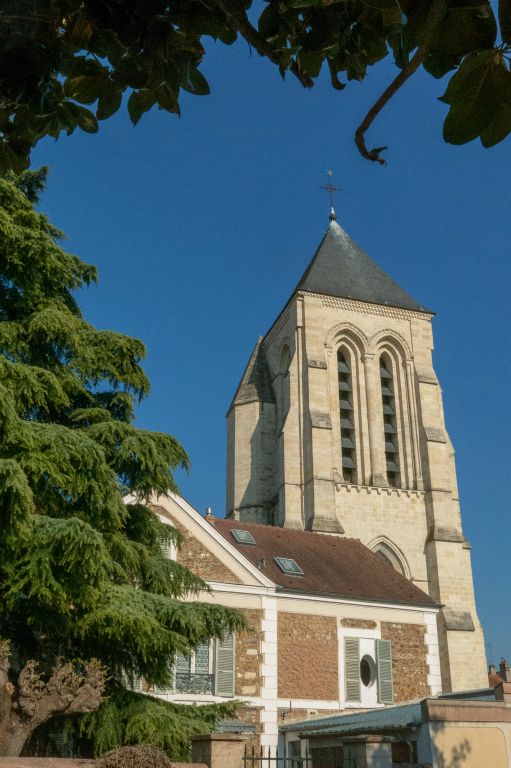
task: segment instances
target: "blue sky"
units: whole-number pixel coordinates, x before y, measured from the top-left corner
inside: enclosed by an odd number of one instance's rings
[[[68,236],[67,248],[99,267],[100,283],[78,297],[87,319],[99,327],[115,329],[143,339],[149,351],[145,367],[152,384],[151,396],[138,408],[138,425],[175,434],[188,450],[192,465],[190,474],[177,477],[182,493],[201,511],[209,504],[222,517],[225,509],[225,413],[255,340],[270,327],[314,252],[328,224],[328,202],[322,189],[328,167],[335,170],[337,219],[358,243],[419,302],[436,310],[434,363],[443,389],[447,423],[456,451],[465,535],[471,540],[478,609],[494,657],[511,656],[511,560],[509,552],[510,416],[509,296],[511,292],[509,181],[511,139],[488,151],[475,142],[462,148],[444,145],[440,128],[447,107],[437,100],[446,85],[419,72],[387,108],[369,132],[368,146],[388,145],[386,168],[362,160],[351,139],[358,123],[394,73],[386,63],[372,70],[364,84],[351,83],[343,93],[333,92],[325,75],[311,91],[303,91],[292,77],[284,82],[274,68],[240,42],[232,47],[210,44],[204,68],[213,92],[209,97],[183,96],[181,119],[154,110],[133,129],[124,110],[102,126],[99,135],[77,134],[40,143],[33,155],[33,167],[48,163],[52,172],[41,207]]]

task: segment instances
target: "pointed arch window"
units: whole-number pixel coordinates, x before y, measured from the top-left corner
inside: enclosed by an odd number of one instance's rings
[[[400,487],[400,464],[395,393],[393,372],[391,360],[387,354],[383,354],[380,358],[380,374],[384,428],[385,452],[387,478],[390,487]]]
[[[357,466],[356,443],[353,398],[353,387],[351,363],[351,357],[348,351],[344,348],[339,350],[337,354],[338,370],[339,403],[340,415],[341,439],[342,474],[344,480],[350,483],[357,483]]]
[[[397,571],[403,575],[405,574],[402,564],[390,548],[381,545],[379,549],[375,550],[375,554],[383,560],[389,564]]]

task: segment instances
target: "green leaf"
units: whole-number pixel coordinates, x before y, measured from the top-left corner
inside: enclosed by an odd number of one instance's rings
[[[511,74],[506,70],[506,77],[502,85],[499,102],[493,118],[491,121],[481,133],[481,142],[485,148],[491,147],[502,141],[511,131]]]
[[[171,113],[180,114],[180,110],[178,100],[173,90],[169,87],[167,83],[163,83],[155,89],[157,100],[159,107]]]
[[[495,52],[492,57],[480,57],[482,61],[478,67],[473,67],[467,72],[463,73],[463,65],[454,77],[458,77],[458,84],[455,90],[450,94],[451,108],[444,123],[444,138],[448,143],[457,144],[462,144],[473,140],[492,124],[498,125],[497,115],[502,101],[508,99],[510,87],[509,73],[499,52]],[[495,126],[491,132],[492,137],[498,133]]]
[[[458,59],[474,51],[492,48],[495,43],[497,30],[495,18],[489,5],[485,4],[479,8],[458,8],[450,9],[439,23],[432,38],[431,47],[431,53],[440,57],[445,61],[450,59],[456,65]]]
[[[399,13],[399,4],[394,0],[362,0],[364,5],[368,7],[383,11],[395,10],[396,8]]]
[[[301,49],[298,54],[297,58],[300,65],[301,70],[312,77],[315,77],[319,75],[324,58],[324,54],[320,51],[306,51]]]
[[[282,19],[278,11],[278,8],[271,4],[269,4],[262,13],[258,21],[258,31],[267,39],[278,32]]]
[[[128,109],[129,115],[133,124],[136,125],[144,113],[151,109],[157,100],[153,91],[148,89],[142,89],[138,91],[133,91],[128,101]]]
[[[499,0],[498,7],[498,15],[502,41],[506,43],[511,43],[511,0]]]
[[[67,96],[84,104],[91,104],[97,100],[104,86],[105,79],[104,76],[81,76],[67,79],[64,84],[64,90]]]
[[[431,53],[423,63],[424,69],[435,78],[441,78],[450,71],[455,68],[458,62],[458,58],[447,57],[439,54]]]
[[[346,69],[348,80],[356,80],[360,81],[363,80],[366,74],[367,66],[367,57],[364,50],[353,53],[347,54],[346,59]]]
[[[117,34],[113,29],[103,28],[96,28],[90,38],[89,45],[90,50],[102,58],[107,58],[114,66],[118,63],[126,50],[125,46],[121,42]]]
[[[147,82],[148,78],[147,63],[129,55],[122,58],[117,65],[115,71],[115,79],[128,86],[134,89],[143,89]]]
[[[98,123],[96,118],[94,114],[85,108],[77,105],[75,105],[78,111],[77,114],[77,125],[84,131],[90,133],[94,133],[98,131]]]
[[[19,154],[12,149],[6,141],[0,139],[0,176],[3,176],[7,171],[12,170],[17,174],[29,167],[28,155],[24,154]]]
[[[113,83],[112,83],[110,87],[103,90],[99,96],[98,107],[96,115],[99,120],[103,120],[108,118],[118,110],[122,101],[122,92],[120,88]]]
[[[458,93],[463,94],[463,89],[467,87],[468,78],[473,75],[477,80],[481,75],[481,71],[486,69],[495,55],[495,50],[491,49],[473,54],[465,58],[455,74],[451,77],[446,90],[442,97],[439,97],[439,100],[451,105],[457,97]],[[470,88],[470,82],[468,87]]]
[[[60,68],[62,73],[71,78],[81,76],[96,76],[108,73],[108,70],[99,62],[96,59],[88,58],[84,56],[72,56],[72,57],[64,59]]]
[[[209,84],[203,74],[194,65],[190,65],[187,69],[186,75],[181,82],[182,87],[187,91],[196,95],[208,95],[210,92]]]

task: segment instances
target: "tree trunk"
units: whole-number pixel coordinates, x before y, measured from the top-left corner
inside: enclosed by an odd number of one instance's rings
[[[43,680],[37,670],[37,664],[33,660],[28,662],[19,673],[16,683],[12,682],[9,676],[9,643],[0,639],[0,756],[11,757],[19,756],[26,742],[34,730],[43,723],[58,715],[67,715],[90,712],[98,708],[105,688],[106,672],[97,661],[93,659],[84,665],[83,671],[77,672],[71,663],[60,663],[55,666],[48,680]]]

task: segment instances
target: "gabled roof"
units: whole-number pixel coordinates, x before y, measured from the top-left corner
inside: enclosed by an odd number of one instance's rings
[[[243,375],[228,410],[228,413],[234,405],[255,401],[273,403],[275,402],[269,371],[262,345],[263,338],[260,337],[255,346]]]
[[[231,520],[214,518],[210,523],[252,564],[261,566],[261,572],[285,592],[321,594],[340,597],[357,598],[381,602],[402,603],[432,607],[436,605],[430,597],[369,549],[357,539],[327,535],[265,525],[243,523]],[[303,576],[285,575],[275,561],[276,557],[294,559],[303,572]],[[256,544],[239,544],[231,533],[233,529],[249,531]]]
[[[296,286],[295,292],[299,290],[328,295],[433,314],[433,312],[420,305],[372,260],[351,238],[333,218],[312,260]]]

